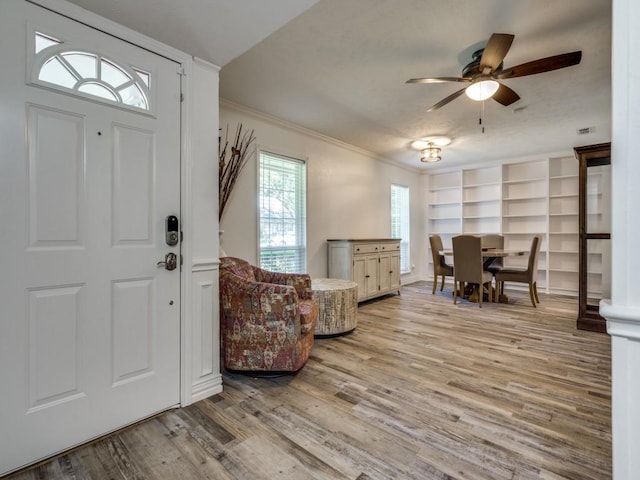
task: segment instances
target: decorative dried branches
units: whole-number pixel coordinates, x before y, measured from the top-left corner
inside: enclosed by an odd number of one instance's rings
[[[233,145],[229,145],[228,134],[228,125],[225,132],[224,144],[221,136],[219,136],[219,222],[221,219],[226,205],[237,180],[248,159],[255,151],[255,143],[254,129],[249,133],[242,131],[244,126],[240,123],[237,127]]]

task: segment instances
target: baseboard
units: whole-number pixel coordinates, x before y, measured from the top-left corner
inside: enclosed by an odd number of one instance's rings
[[[212,375],[203,380],[197,382],[192,385],[192,394],[191,399],[192,403],[202,400],[211,396],[223,392],[222,381],[222,377],[219,373],[218,375]]]

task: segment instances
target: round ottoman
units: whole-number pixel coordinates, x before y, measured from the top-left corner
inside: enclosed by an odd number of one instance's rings
[[[313,298],[318,302],[319,308],[319,313],[318,322],[314,331],[315,336],[334,336],[348,333],[356,328],[357,320],[357,283],[347,280],[331,278],[319,278],[311,280],[313,294]]]

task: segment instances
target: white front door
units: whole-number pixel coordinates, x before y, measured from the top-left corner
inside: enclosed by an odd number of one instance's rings
[[[0,475],[170,407],[179,404],[180,340],[180,245],[169,246],[165,240],[165,218],[170,215],[180,216],[180,77],[176,63],[21,0],[1,0],[0,7],[0,199],[1,280],[0,285]],[[169,252],[176,255],[178,267],[171,271],[158,264]]]

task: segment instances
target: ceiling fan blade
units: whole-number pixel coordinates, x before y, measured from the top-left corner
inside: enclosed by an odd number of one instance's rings
[[[413,78],[406,81],[406,83],[418,83],[422,84],[429,83],[435,83],[458,82],[471,82],[471,78],[457,77],[435,77],[431,78]]]
[[[466,89],[466,87],[464,88],[459,90],[445,98],[428,109],[427,112],[431,112],[437,110],[442,107],[449,103],[463,94]]]
[[[510,48],[514,38],[514,35],[508,34],[494,33],[491,36],[484,49],[480,62],[480,72],[486,74],[494,72],[499,67]],[[484,71],[488,68],[488,71]]]
[[[498,89],[492,98],[502,105],[507,106],[515,102],[520,99],[519,95],[515,91],[501,83]]]
[[[579,64],[582,56],[582,51],[576,51],[544,58],[525,63],[517,66],[508,68],[496,73],[493,77],[500,78],[513,78],[547,72]]]

